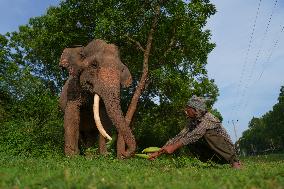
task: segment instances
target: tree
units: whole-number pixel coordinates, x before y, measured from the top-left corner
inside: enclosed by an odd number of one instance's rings
[[[29,68],[33,74],[39,77],[59,92],[66,76],[59,70],[58,65],[60,54],[65,47],[81,44],[84,45],[94,38],[101,38],[120,47],[122,61],[129,67],[134,79],[133,84],[129,91],[124,92],[122,97],[124,100],[122,104],[130,104],[128,108],[124,108],[126,112],[126,118],[129,125],[135,112],[137,117],[133,125],[144,122],[146,118],[154,123],[162,123],[165,116],[167,116],[165,125],[157,124],[166,127],[171,123],[182,124],[180,111],[192,94],[207,96],[213,99],[212,103],[217,100],[218,90],[213,80],[208,79],[206,67],[208,54],[215,46],[210,40],[210,31],[203,29],[208,18],[216,12],[215,7],[207,0],[193,0],[187,3],[180,0],[166,0],[140,1],[134,0],[120,1],[116,0],[104,1],[76,0],[67,0],[61,2],[58,7],[50,7],[45,15],[29,19],[29,24],[19,27],[19,31],[7,35],[11,39],[10,46],[16,50],[20,65]],[[138,100],[140,100],[140,108],[136,111]],[[155,121],[150,117],[155,114]],[[148,107],[148,110],[143,110],[142,107]],[[160,111],[163,108],[171,111]],[[172,111],[180,112],[172,115]],[[161,116],[161,112],[168,113]]]
[[[53,151],[60,153],[62,146],[55,146],[61,142],[62,142],[63,134],[62,122],[60,118],[62,116],[58,109],[57,97],[52,95],[50,90],[46,88],[42,79],[33,75],[28,67],[21,66],[21,56],[13,51],[10,45],[10,39],[0,34],[0,126],[1,124],[0,131],[1,135],[0,142],[0,151],[14,155],[20,155],[18,154],[44,156]]]
[[[249,124],[249,129],[244,132],[242,137],[239,140],[241,148],[251,154],[253,150],[256,152],[261,153],[278,150],[284,150],[284,131],[283,127],[284,119],[284,102],[283,98],[284,94],[284,88],[282,85],[278,99],[278,103],[273,106],[272,110],[267,112],[260,118],[252,118]]]

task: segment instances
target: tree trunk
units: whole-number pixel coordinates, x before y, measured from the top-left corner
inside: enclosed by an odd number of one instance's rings
[[[158,19],[160,14],[160,4],[158,4],[155,9],[155,15],[153,19],[152,25],[150,31],[148,35],[148,38],[146,48],[145,50],[142,48],[139,42],[136,42],[136,44],[138,44],[139,49],[144,50],[143,68],[143,72],[138,85],[137,86],[135,92],[133,96],[130,104],[127,111],[125,119],[126,119],[126,125],[129,126],[133,117],[135,110],[136,112],[138,101],[145,87],[147,79],[148,79],[148,69],[149,57],[151,50],[153,39],[153,35],[156,29],[158,23]]]

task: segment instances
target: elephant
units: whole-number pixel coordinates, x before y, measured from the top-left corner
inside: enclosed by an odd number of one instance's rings
[[[121,87],[129,87],[132,82],[132,77],[130,72],[126,66],[121,62],[118,47],[113,44],[109,44],[102,40],[96,39],[85,46],[81,46],[70,48],[65,48],[61,56],[59,66],[68,70],[69,76],[63,87],[60,97],[59,104],[64,113],[64,151],[67,156],[75,155],[79,153],[79,142],[88,146],[93,145],[97,137],[99,130],[99,145],[100,153],[106,153],[105,137],[111,141],[111,137],[107,133],[104,128],[109,128],[113,123],[118,133],[117,154],[119,158],[126,158],[132,156],[136,149],[136,143],[135,138],[129,126],[127,126],[120,104],[120,93]],[[98,130],[94,127],[97,126]]]

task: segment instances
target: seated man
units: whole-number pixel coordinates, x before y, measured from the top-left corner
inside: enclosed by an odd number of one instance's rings
[[[156,152],[151,154],[149,159],[153,160],[162,154],[166,153],[171,154],[175,151],[183,146],[188,145],[192,153],[198,155],[201,160],[212,160],[216,159],[220,162],[230,163],[233,168],[240,169],[241,165],[239,161],[236,156],[236,152],[233,144],[229,136],[222,125],[218,118],[206,110],[206,106],[205,99],[201,97],[193,96],[189,101],[186,108],[185,107],[185,112],[189,120],[188,126],[183,129],[180,133],[173,138],[168,141],[160,150]]]

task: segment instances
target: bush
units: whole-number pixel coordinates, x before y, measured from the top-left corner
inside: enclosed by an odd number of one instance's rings
[[[36,157],[43,156],[47,156],[57,154],[63,154],[63,131],[62,122],[59,120],[51,120],[42,125],[40,125],[36,120],[25,121],[13,120],[8,122],[3,123],[0,129],[0,132],[2,136],[0,140],[0,144],[1,146],[0,150],[8,154],[15,155],[35,156]]]
[[[163,146],[169,139],[173,137],[181,131],[186,125],[186,119],[183,111],[174,107],[169,104],[159,105],[161,106],[155,105],[150,107],[144,108],[144,111],[137,111],[141,114],[138,114],[135,121],[135,126],[134,133],[136,140],[137,138],[137,143],[140,149],[143,149],[150,146]],[[138,107],[141,108],[143,107]]]
[[[58,107],[58,96],[51,94],[50,90],[46,88],[42,80],[24,72],[20,74],[21,78],[16,78],[17,84],[14,84],[14,78],[10,82],[9,80],[1,82],[1,85],[6,86],[6,91],[1,92],[7,96],[6,100],[0,100],[0,123],[1,124],[0,131],[0,151],[14,155],[41,156],[45,156],[57,154],[63,154],[63,142],[64,138],[63,133],[63,116]]]

